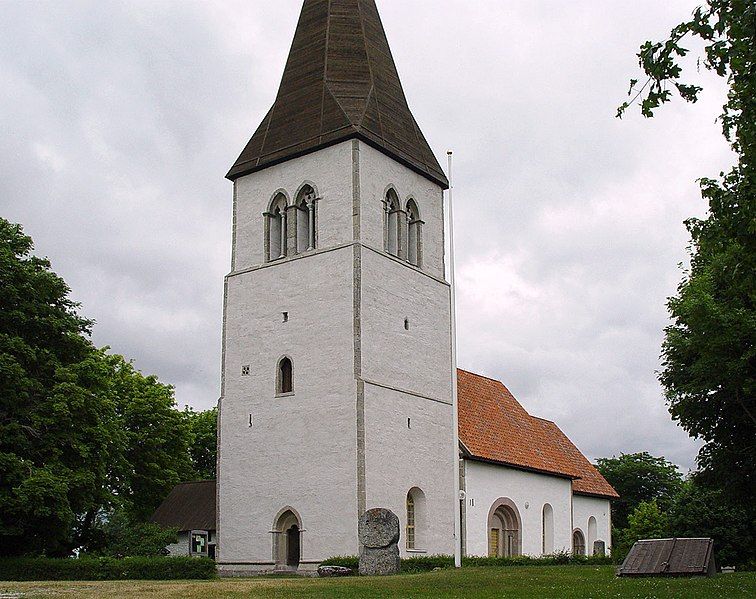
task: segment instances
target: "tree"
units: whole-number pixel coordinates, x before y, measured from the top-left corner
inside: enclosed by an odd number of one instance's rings
[[[32,255],[33,243],[20,227],[0,218],[0,555],[32,553],[63,555],[91,541],[101,523],[120,509],[132,523],[144,522],[176,483],[194,477],[188,449],[191,435],[185,416],[175,408],[172,388],[159,382],[154,376],[144,376],[121,356],[108,354],[106,349],[96,349],[88,338],[92,323],[78,315],[78,305],[69,299],[70,288],[51,269],[49,261]]]
[[[183,413],[187,421],[189,430],[189,452],[195,479],[200,480],[214,479],[216,475],[217,443],[217,408],[196,412],[187,406]]]
[[[719,566],[726,565],[742,566],[756,558],[754,547],[756,540],[756,525],[752,512],[733,502],[725,491],[704,487],[694,476],[691,481],[687,481],[675,500],[669,512],[669,525],[671,534],[678,537],[709,537],[713,539],[716,562]]]
[[[656,500],[640,502],[628,517],[628,526],[622,530],[618,536],[618,542],[612,553],[618,560],[624,558],[637,540],[643,539],[666,538],[669,534],[669,524],[667,515],[659,507]]]
[[[685,221],[692,239],[690,269],[686,271],[674,297],[667,302],[672,322],[665,330],[660,377],[672,417],[691,435],[705,441],[697,459],[703,478],[725,490],[744,505],[751,503],[756,490],[756,34],[756,4],[751,0],[708,0],[705,7],[696,9],[691,19],[675,27],[666,41],[657,43],[647,42],[640,48],[639,61],[648,81],[635,93],[637,80],[631,81],[630,92],[634,97],[619,108],[618,116],[637,100],[645,117],[672,98],[673,87],[685,101],[695,102],[702,88],[682,82],[679,58],[688,54],[681,44],[686,36],[696,36],[705,42],[704,67],[727,79],[729,93],[720,118],[725,136],[737,156],[737,163],[728,174],[721,173],[719,179],[703,178],[700,182],[703,197],[708,203],[708,217]]]
[[[72,542],[71,530],[78,516],[108,502],[106,486],[113,438],[118,435],[113,417],[113,405],[102,391],[108,385],[93,347],[86,337],[92,323],[77,314],[78,305],[68,298],[69,289],[63,280],[51,271],[49,261],[32,255],[33,243],[20,227],[0,218],[0,482],[0,554],[28,551],[60,554],[68,551]]]
[[[167,545],[178,542],[178,531],[174,528],[164,529],[159,524],[135,522],[122,510],[116,510],[98,523],[88,545],[84,549],[86,554],[116,557],[139,556],[155,556],[164,554]]]
[[[597,469],[617,491],[621,498],[612,503],[612,524],[619,529],[627,528],[629,515],[642,503],[654,502],[665,512],[672,504],[676,495],[682,487],[683,481],[682,476],[676,466],[662,457],[655,457],[646,452],[631,454],[622,454],[618,457],[597,459]]]

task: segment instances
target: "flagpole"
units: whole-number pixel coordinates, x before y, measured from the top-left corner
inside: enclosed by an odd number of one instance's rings
[[[462,498],[459,486],[459,451],[458,428],[458,401],[457,378],[456,325],[456,297],[455,274],[455,257],[453,232],[454,228],[452,193],[453,188],[452,177],[452,152],[450,149],[447,153],[447,170],[449,182],[448,196],[449,240],[449,271],[450,293],[451,339],[452,391],[453,431],[453,465],[454,537],[455,545],[454,550],[455,568],[461,567],[462,551],[461,526],[461,508],[460,503]]]

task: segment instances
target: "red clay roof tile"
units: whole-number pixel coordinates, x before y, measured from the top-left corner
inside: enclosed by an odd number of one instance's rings
[[[618,497],[617,493],[586,458],[553,422],[531,416],[501,382],[460,369],[458,373],[458,407],[460,440],[472,457],[498,463],[573,479],[573,489],[575,493],[614,498]]]

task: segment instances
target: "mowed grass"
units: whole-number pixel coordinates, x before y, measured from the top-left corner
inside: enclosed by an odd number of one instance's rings
[[[470,568],[386,577],[321,579],[313,578],[254,578],[205,581],[25,582],[0,582],[0,594],[21,593],[23,597],[62,597],[119,599],[137,597],[194,599],[258,597],[271,598],[375,597],[428,598],[485,598],[489,597],[582,599],[606,597],[625,598],[756,598],[756,573],[723,574],[712,578],[645,578],[639,579],[615,578],[613,566],[554,566],[550,567],[496,567]]]

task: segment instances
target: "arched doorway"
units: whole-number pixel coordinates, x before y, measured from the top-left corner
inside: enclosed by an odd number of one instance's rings
[[[586,555],[586,550],[585,537],[580,529],[575,529],[573,533],[573,554],[579,556]]]
[[[273,530],[273,538],[274,542],[273,553],[277,569],[285,569],[296,570],[300,564],[301,556],[301,535],[302,529],[299,517],[292,508],[285,508],[276,519]]]
[[[514,503],[508,499],[501,499],[494,503],[489,513],[488,524],[488,536],[489,556],[496,557],[509,557],[521,555],[521,527],[519,514]]]

